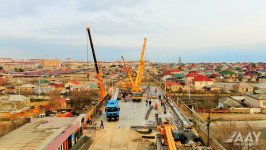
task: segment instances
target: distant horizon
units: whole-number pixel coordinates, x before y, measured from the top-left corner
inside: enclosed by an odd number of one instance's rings
[[[245,61],[241,62],[239,61],[237,62],[182,62],[180,63],[187,64],[193,64],[208,63],[266,63],[266,62],[260,61],[255,62],[253,61]],[[4,59],[6,58],[10,59],[9,58],[15,61],[25,60],[40,59],[58,59],[62,61],[63,62],[67,61],[68,58],[61,59],[57,58],[25,58],[17,59],[9,57],[0,57],[0,59]],[[150,62],[153,63],[174,63],[178,64],[178,61],[174,62],[159,62],[147,60],[145,60]],[[123,61],[121,60],[105,61],[103,61],[105,60],[96,60],[99,62],[112,62]],[[77,60],[73,59],[75,63],[76,62],[88,62],[85,60]],[[131,61],[140,61],[138,60],[125,60],[126,62]],[[89,60],[89,63],[93,63],[93,60]]]

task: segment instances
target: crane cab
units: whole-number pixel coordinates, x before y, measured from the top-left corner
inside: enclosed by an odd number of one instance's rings
[[[132,101],[141,101],[142,99],[143,93],[141,92],[132,92]]]

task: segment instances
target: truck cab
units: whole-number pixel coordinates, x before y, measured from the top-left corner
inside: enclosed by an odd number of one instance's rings
[[[120,108],[118,104],[118,100],[108,100],[106,106],[105,110],[106,114],[107,120],[111,120],[113,117],[115,120],[119,120],[119,114]]]

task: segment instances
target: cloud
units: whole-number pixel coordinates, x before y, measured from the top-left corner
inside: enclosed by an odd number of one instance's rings
[[[109,53],[114,50],[118,52],[108,56],[107,60],[115,60],[120,57],[120,53],[134,57],[129,57],[129,59],[137,59],[145,35],[148,39],[148,55],[156,57],[151,59],[163,61],[168,58],[161,58],[161,53],[167,52],[176,56],[168,56],[173,58],[180,55],[187,56],[197,56],[197,53],[206,53],[210,52],[216,54],[220,53],[221,48],[225,51],[230,50],[234,51],[239,50],[243,50],[248,53],[252,53],[256,45],[265,45],[266,33],[266,23],[265,19],[266,15],[266,11],[264,8],[266,1],[260,0],[255,1],[243,0],[226,0],[222,1],[212,0],[199,1],[201,0],[169,0],[165,1],[157,0],[150,1],[146,0],[105,0],[101,1],[85,0],[55,0],[40,1],[28,0],[0,0],[0,43],[5,43],[0,50],[3,54],[6,49],[9,49],[9,53],[20,51],[20,49],[31,49],[30,57],[48,55],[49,49],[59,49],[65,52],[64,57],[69,53],[70,58],[73,51],[80,51],[80,55],[86,46],[86,42],[87,34],[85,28],[91,26],[93,39],[98,51],[102,54]],[[28,43],[23,45],[24,48],[20,47],[20,43]],[[258,58],[264,55],[253,55]],[[42,46],[46,46],[47,50],[43,50]],[[78,58],[83,59],[83,54]],[[33,52],[38,50],[38,54]],[[265,53],[257,49],[261,53]]]

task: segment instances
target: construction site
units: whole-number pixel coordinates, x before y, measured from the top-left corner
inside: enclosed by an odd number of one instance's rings
[[[231,147],[229,138],[229,144],[224,142],[224,136],[228,136],[234,130],[239,131],[237,136],[242,136],[239,130],[254,131],[253,125],[237,122],[231,123],[231,120],[238,121],[243,121],[240,114],[224,114],[235,111],[249,113],[252,109],[224,109],[220,108],[206,109],[194,109],[195,105],[187,105],[188,102],[197,101],[190,97],[190,88],[188,99],[182,92],[184,101],[169,92],[170,86],[174,82],[163,83],[157,79],[155,75],[146,68],[147,64],[145,60],[146,51],[148,43],[148,38],[144,38],[141,48],[139,61],[136,64],[130,63],[121,56],[121,61],[118,66],[121,70],[113,69],[113,73],[119,71],[107,81],[108,72],[101,65],[97,60],[96,53],[90,28],[86,28],[87,34],[93,60],[93,72],[91,76],[85,69],[79,72],[75,71],[68,71],[60,76],[61,83],[55,82],[55,75],[45,78],[38,79],[37,94],[32,85],[22,86],[23,90],[18,85],[19,95],[6,95],[2,96],[0,106],[1,110],[1,125],[0,150],[20,149],[75,150],[103,150],[107,149],[120,150],[128,149],[137,150],[175,150],[179,149],[198,150],[208,150],[243,149],[250,148],[249,144],[246,145],[236,144]],[[81,86],[79,82],[75,80],[68,82],[67,79],[77,79],[85,81],[88,80],[96,83],[97,87],[96,90],[90,84],[90,89],[86,88],[87,84]],[[46,83],[51,82],[49,85],[58,90],[45,92],[48,86],[41,90],[41,82]],[[19,94],[22,92],[32,94],[30,99]],[[261,132],[252,132],[257,142]],[[256,115],[256,119],[264,120],[264,114]],[[250,114],[245,117],[248,120],[254,119],[254,115]],[[205,81],[213,81],[201,75],[197,75]],[[219,103],[220,107],[231,104],[236,104],[234,103],[227,103],[223,105]],[[252,140],[252,136],[248,138],[248,131],[246,140]],[[251,145],[256,148],[261,148],[261,146]],[[258,111],[256,108],[251,111]],[[45,99],[40,102],[39,99]]]
[[[149,75],[145,69],[145,53],[147,45],[147,38],[145,38],[141,49],[140,58],[136,71],[132,71],[122,56],[123,67],[125,67],[126,75],[122,80],[117,82],[108,90],[104,89],[103,80],[105,80],[97,61],[90,28],[87,28],[88,35],[94,63],[99,91],[98,101],[96,105],[87,109],[84,113],[73,116],[72,112],[61,112],[52,117],[48,117],[37,107],[28,111],[19,110],[21,113],[12,114],[12,113],[5,114],[12,122],[15,117],[23,116],[19,118],[29,118],[25,124],[0,138],[0,150],[11,149],[56,149],[60,150],[75,149],[89,149],[93,150],[116,149],[146,149],[151,150],[155,149],[159,150],[170,149],[168,150],[185,149],[224,149],[209,133],[207,129],[208,127],[206,121],[198,122],[192,122],[182,111],[179,106],[186,107],[186,105],[181,103],[177,100],[173,99],[159,86],[151,75]]]

